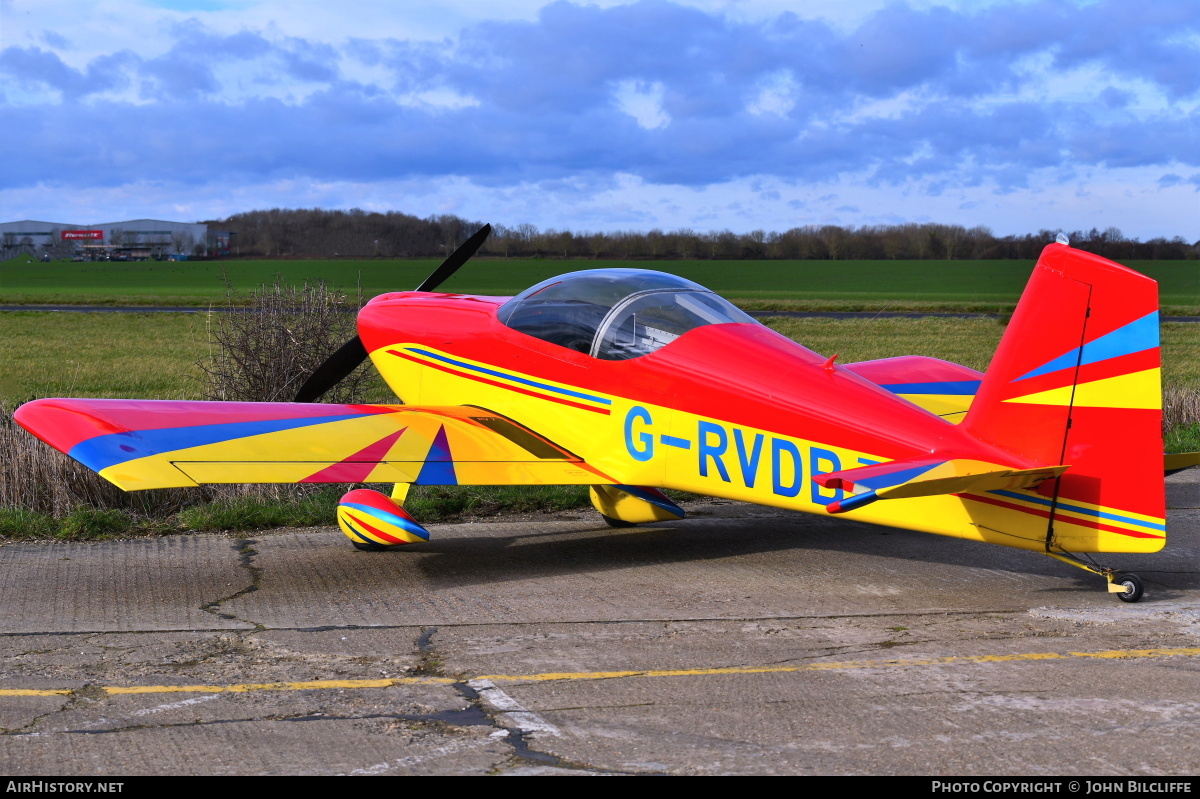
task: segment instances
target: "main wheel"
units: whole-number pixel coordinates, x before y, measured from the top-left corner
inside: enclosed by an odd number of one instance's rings
[[[373,552],[386,551],[393,548],[391,547],[375,543],[369,543],[357,541],[351,541],[352,545],[358,550],[363,551],[369,551]]]
[[[1116,575],[1115,580],[1117,584],[1125,586],[1125,592],[1116,594],[1121,601],[1132,603],[1139,601],[1142,597],[1144,593],[1144,584],[1140,577],[1135,574],[1129,573]]]
[[[601,514],[603,519],[608,526],[615,528],[626,528],[635,527],[637,523],[628,522]]]

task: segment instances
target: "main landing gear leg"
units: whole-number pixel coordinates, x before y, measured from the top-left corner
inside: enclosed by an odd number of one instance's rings
[[[1109,593],[1116,594],[1121,601],[1132,603],[1140,600],[1144,593],[1144,583],[1138,575],[1131,573],[1119,573],[1111,568],[1096,566],[1084,562],[1065,552],[1061,554],[1047,551],[1045,554],[1060,561],[1103,577],[1107,580]]]

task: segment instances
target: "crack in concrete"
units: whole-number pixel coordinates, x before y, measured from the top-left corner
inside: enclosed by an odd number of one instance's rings
[[[254,717],[156,724],[150,723],[125,724],[123,718],[99,719],[84,726],[65,729],[54,729],[34,732],[28,731],[44,720],[94,701],[105,701],[111,698],[103,689],[93,684],[87,684],[76,691],[63,697],[64,701],[58,708],[39,715],[21,727],[12,729],[0,729],[0,734],[12,737],[39,737],[62,734],[102,734],[129,731],[263,721],[363,720],[384,719],[444,727],[494,726],[491,720],[479,708],[471,707],[459,710],[444,710],[427,713],[382,713],[355,715],[337,715],[311,712],[299,714],[258,716]],[[217,699],[220,694],[209,694],[163,707],[138,710],[129,715],[142,715],[162,709],[173,709],[178,706]],[[119,725],[100,728],[104,724]]]
[[[559,768],[568,767],[557,756],[534,749],[530,746],[530,731],[501,725],[485,706],[480,693],[464,681],[453,683],[453,687],[468,703],[468,709],[458,712],[461,719],[469,720],[471,724],[495,727],[497,740],[501,738],[512,747],[514,757],[518,760]],[[416,676],[440,676],[443,672],[433,639],[439,628],[432,626],[423,628],[416,645],[420,661],[418,667],[411,672]],[[592,771],[597,770],[586,767],[579,767]]]
[[[102,687],[91,683],[87,683],[63,696],[64,702],[57,708],[48,712],[37,715],[26,724],[13,730],[3,729],[0,734],[9,737],[29,737],[48,734],[35,732],[25,732],[43,720],[75,709],[92,702],[103,701],[108,696]]]
[[[604,768],[562,758],[556,755],[533,748],[531,744],[534,732],[516,727],[502,725],[484,705],[483,699],[479,692],[466,682],[457,682],[452,685],[481,714],[488,720],[488,724],[496,729],[494,736],[510,745],[513,750],[513,760],[508,767],[498,767],[497,772],[510,768],[520,767],[532,764],[554,768],[584,771],[589,773],[637,776],[661,774],[657,772],[626,771]]]
[[[529,745],[529,734],[521,730],[503,727],[485,707],[479,693],[465,681],[452,684],[454,689],[467,700],[469,704],[488,720],[488,724],[495,728],[497,732],[504,732],[503,740],[513,748],[513,757],[519,760],[525,760],[542,765],[561,767],[561,761],[554,755],[532,749]]]
[[[481,712],[477,713],[470,709],[459,711],[442,711],[426,714],[382,713],[355,715],[337,715],[322,713],[307,713],[286,715],[278,714],[238,718],[199,720],[184,722],[154,724],[150,723],[132,724],[99,729],[77,728],[27,733],[13,733],[10,737],[44,737],[52,735],[99,735],[146,730],[197,727],[226,724],[253,723],[267,721],[294,722],[343,721],[363,721],[376,720],[405,721],[442,728],[448,725],[458,727],[481,726],[493,726],[492,722]]]
[[[263,625],[248,619],[243,619],[231,614],[221,612],[221,606],[225,603],[258,590],[261,584],[262,569],[254,563],[254,557],[259,553],[252,546],[258,543],[255,539],[239,539],[233,543],[233,549],[239,556],[241,566],[249,572],[251,584],[227,596],[204,603],[199,608],[204,611],[223,619],[234,621],[240,621],[254,626],[256,631],[261,631],[266,629]]]
[[[59,707],[49,711],[37,715],[32,718],[25,724],[19,727],[13,728],[0,728],[0,736],[9,736],[13,737],[31,734],[24,731],[29,730],[43,720],[51,717],[66,710],[76,702],[76,696],[73,694],[69,694],[62,697],[63,701]]]
[[[551,708],[546,708],[546,710],[554,712],[599,710],[622,709],[645,707],[654,707],[660,704],[656,702],[635,702],[633,703],[609,704],[594,704],[574,706],[563,706]]]
[[[430,626],[423,629],[416,643],[418,654],[418,665],[410,673],[414,676],[421,676],[436,677],[442,675],[441,662],[434,648],[432,638],[439,628]]]
[[[734,617],[713,616],[672,618],[552,620],[517,621],[439,622],[438,628],[536,627],[548,625],[606,625],[715,622],[719,623],[776,622],[887,618],[898,617],[916,618],[949,616],[970,618],[979,616],[1027,614],[1029,610],[982,610],[970,611],[935,609],[933,610],[859,614]],[[216,606],[258,589],[256,583],[229,596],[206,603],[202,608],[220,617],[255,625],[256,631],[322,632],[344,630],[388,630],[422,628],[430,625],[421,623],[366,625],[355,624],[294,627],[270,627],[231,615],[223,615],[213,610]],[[0,632],[0,637],[114,634],[159,634],[173,632],[231,632],[228,627],[214,628],[180,627],[146,630],[117,630],[107,629],[93,630]],[[261,574],[261,567],[254,567],[256,573]],[[252,540],[238,543],[257,543]]]

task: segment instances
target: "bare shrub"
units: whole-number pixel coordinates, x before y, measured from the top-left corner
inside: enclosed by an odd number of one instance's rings
[[[1179,427],[1200,424],[1200,388],[1189,387],[1167,387],[1163,393],[1163,433],[1167,434]]]
[[[152,527],[168,525],[170,518],[184,509],[215,502],[229,503],[249,499],[270,503],[293,503],[320,493],[326,487],[319,485],[256,484],[244,485],[213,485],[189,488],[159,489],[130,492],[124,491],[73,459],[38,440],[13,421],[12,413],[0,404],[0,508],[17,508],[62,519],[82,509],[101,511],[126,510]]]
[[[175,512],[188,501],[197,499],[194,494],[184,489],[162,490],[133,493],[126,493],[73,459],[38,440],[14,422],[10,410],[0,406],[0,507],[16,507],[60,517],[79,507],[98,509],[126,509],[143,514],[161,515]]]
[[[229,290],[225,309],[209,313],[210,356],[200,367],[206,399],[237,401],[291,401],[300,385],[328,356],[356,334],[355,313],[361,302],[321,283],[299,287],[284,286],[277,282],[244,296]],[[0,508],[18,508],[62,519],[80,510],[124,510],[144,520],[162,524],[185,508],[215,501],[233,503],[245,498],[271,503],[293,503],[322,492],[320,485],[223,485],[130,492],[123,491],[73,459],[44,444],[14,422],[11,411],[0,404]],[[371,372],[359,368],[324,397],[327,402],[348,402],[358,399]]]
[[[245,296],[229,288],[225,308],[209,313],[210,356],[199,365],[204,375],[206,399],[230,401],[291,402],[306,379],[340,347],[357,334],[356,313],[362,302],[361,294],[352,297],[323,283],[285,286],[277,279],[273,285],[264,285]],[[371,373],[359,367],[320,399],[336,403],[360,401]]]

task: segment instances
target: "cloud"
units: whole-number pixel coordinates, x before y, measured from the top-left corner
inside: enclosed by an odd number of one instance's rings
[[[765,76],[759,80],[756,93],[753,98],[747,105],[747,110],[754,115],[772,114],[785,117],[795,108],[798,86],[791,70],[785,69]]]
[[[40,90],[50,90],[69,100],[79,99],[88,95],[120,88],[129,83],[128,71],[138,63],[137,57],[126,51],[101,56],[92,60],[84,71],[69,66],[54,52],[37,47],[25,48],[15,46],[0,50],[0,74],[5,74],[17,84],[36,94]]]
[[[212,68],[206,63],[193,57],[179,57],[174,53],[150,60],[143,65],[140,71],[142,77],[141,94],[144,99],[153,99],[165,102],[197,99],[205,95],[215,94],[221,87]]]
[[[61,35],[53,31],[47,30],[43,30],[39,37],[41,41],[51,48],[59,50],[67,50],[71,49],[69,41]]]
[[[784,182],[829,186],[849,175],[875,191],[912,190],[915,196],[940,197],[956,189],[982,188],[992,197],[1027,191],[1034,173],[1068,181],[1085,169],[1156,169],[1156,175],[1176,176],[1200,166],[1195,95],[1200,83],[1200,6],[1190,0],[1165,0],[1148,6],[1127,0],[1049,0],[954,7],[896,1],[841,27],[789,13],[735,17],[662,0],[602,7],[555,1],[527,18],[470,21],[451,39],[418,41],[379,34],[337,39],[283,34],[275,25],[218,30],[177,4],[156,26],[155,50],[71,51],[67,39],[50,30],[0,52],[10,147],[30,155],[3,172],[0,189],[53,185],[80,188],[122,185],[158,175],[194,187],[280,181],[386,181],[466,178],[495,190],[567,180],[592,185],[623,174],[648,184],[699,188],[767,175]],[[815,199],[772,190],[763,198],[799,210]]]
[[[1123,108],[1129,105],[1134,98],[1134,94],[1128,91],[1124,91],[1113,86],[1109,86],[1100,92],[1099,98],[1104,105],[1110,108]]]
[[[664,85],[658,82],[648,84],[633,80],[625,80],[618,83],[614,88],[613,96],[618,108],[635,119],[639,127],[651,130],[663,127],[669,123],[671,118],[663,109]]]
[[[1103,0],[1085,7],[1065,21],[1069,23],[1062,32],[1062,43],[1056,54],[1056,65],[1069,68],[1084,63],[1097,63],[1120,75],[1151,81],[1176,97],[1191,96],[1200,90],[1200,63],[1197,59],[1195,35],[1200,23],[1200,6],[1189,0],[1163,0],[1147,5],[1117,0]]]

